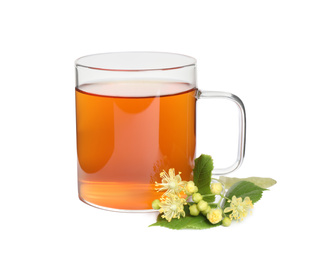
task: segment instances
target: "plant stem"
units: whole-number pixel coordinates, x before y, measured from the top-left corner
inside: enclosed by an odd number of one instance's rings
[[[221,202],[223,198],[222,195],[221,197],[218,203],[217,204],[217,208],[218,206],[221,210]]]
[[[218,194],[221,196],[221,200],[223,198],[229,201],[230,201],[230,199],[226,197],[221,194]]]
[[[204,195],[201,196],[203,197],[216,196],[213,194],[206,194]]]

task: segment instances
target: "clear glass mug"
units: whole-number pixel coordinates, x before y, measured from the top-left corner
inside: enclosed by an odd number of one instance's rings
[[[224,92],[199,90],[196,85],[196,60],[191,57],[179,54],[155,52],[119,52],[90,55],[82,57],[76,60],[76,117],[77,139],[78,177],[79,198],[87,204],[104,209],[123,211],[149,211],[153,200],[161,196],[155,189],[155,181],[160,182],[160,172],[175,168],[176,173],[180,172],[183,180],[192,180],[192,171],[194,166],[196,139],[196,101],[201,98],[228,98],[238,105],[240,114],[238,155],[235,163],[226,169],[214,169],[213,174],[227,174],[237,169],[243,161],[245,150],[245,133],[246,125],[244,104],[237,96]]]

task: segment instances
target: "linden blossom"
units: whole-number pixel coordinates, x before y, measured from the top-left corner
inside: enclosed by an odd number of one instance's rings
[[[243,202],[242,198],[236,198],[236,196],[233,196],[230,205],[231,206],[224,209],[224,213],[232,212],[230,215],[230,219],[242,220],[246,217],[249,209],[253,208],[253,206],[252,202],[249,197],[245,197]]]
[[[175,175],[175,169],[171,168],[168,174],[167,174],[164,169],[163,172],[160,173],[160,177],[162,178],[162,183],[159,183],[155,182],[155,185],[156,187],[161,186],[163,187],[155,189],[158,191],[164,190],[167,190],[164,194],[163,196],[166,196],[171,193],[178,194],[183,190],[187,182],[182,180],[180,175],[181,173],[180,171],[178,175]]]
[[[169,193],[168,196],[159,203],[160,208],[158,212],[163,213],[162,218],[164,218],[169,222],[174,218],[180,219],[180,216],[185,217],[184,205],[187,204],[185,199],[184,198],[180,198],[179,196],[175,194]]]

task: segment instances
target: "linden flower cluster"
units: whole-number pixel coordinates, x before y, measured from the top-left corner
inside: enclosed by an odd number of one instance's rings
[[[159,209],[159,213],[163,213],[161,218],[165,218],[169,223],[173,218],[185,217],[184,205],[187,205],[185,198],[182,197],[181,192],[185,190],[187,183],[186,181],[182,181],[181,176],[180,177],[181,172],[177,175],[175,175],[175,169],[171,168],[173,169],[169,169],[169,174],[164,171],[159,174],[162,179],[162,183],[155,182],[155,186],[161,188],[157,188],[158,193],[160,191],[167,190],[158,201],[158,199],[153,201],[152,206],[155,209]]]
[[[208,220],[211,224],[216,224],[222,221],[222,226],[229,226],[232,220],[242,220],[247,216],[248,212],[253,206],[252,202],[249,197],[245,197],[244,200],[233,195],[232,200],[224,196],[225,189],[220,182],[213,182],[210,187],[211,193],[203,195],[198,192],[198,188],[193,181],[182,181],[180,174],[175,175],[175,171],[172,167],[168,173],[164,171],[159,174],[162,179],[161,183],[155,183],[156,189],[158,191],[166,191],[161,197],[160,200],[157,199],[152,202],[152,207],[162,213],[161,217],[165,219],[169,222],[174,218],[185,217],[184,205],[189,205],[189,211],[191,216],[197,216],[202,213]],[[218,203],[208,203],[203,198],[214,195],[218,195],[221,197]],[[222,210],[220,205],[223,198],[225,198],[231,205]]]

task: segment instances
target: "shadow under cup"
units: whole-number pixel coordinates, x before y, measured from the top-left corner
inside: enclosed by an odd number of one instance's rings
[[[76,116],[79,196],[81,200],[90,205],[105,209],[120,210],[150,210],[152,201],[160,197],[160,193],[155,190],[155,182],[161,182],[160,173],[164,170],[168,172],[169,168],[175,168],[176,174],[180,172],[183,180],[191,180],[195,157],[196,131],[195,121],[197,97],[195,59],[184,55],[165,53],[140,52],[98,54],[82,57],[76,61]]]

